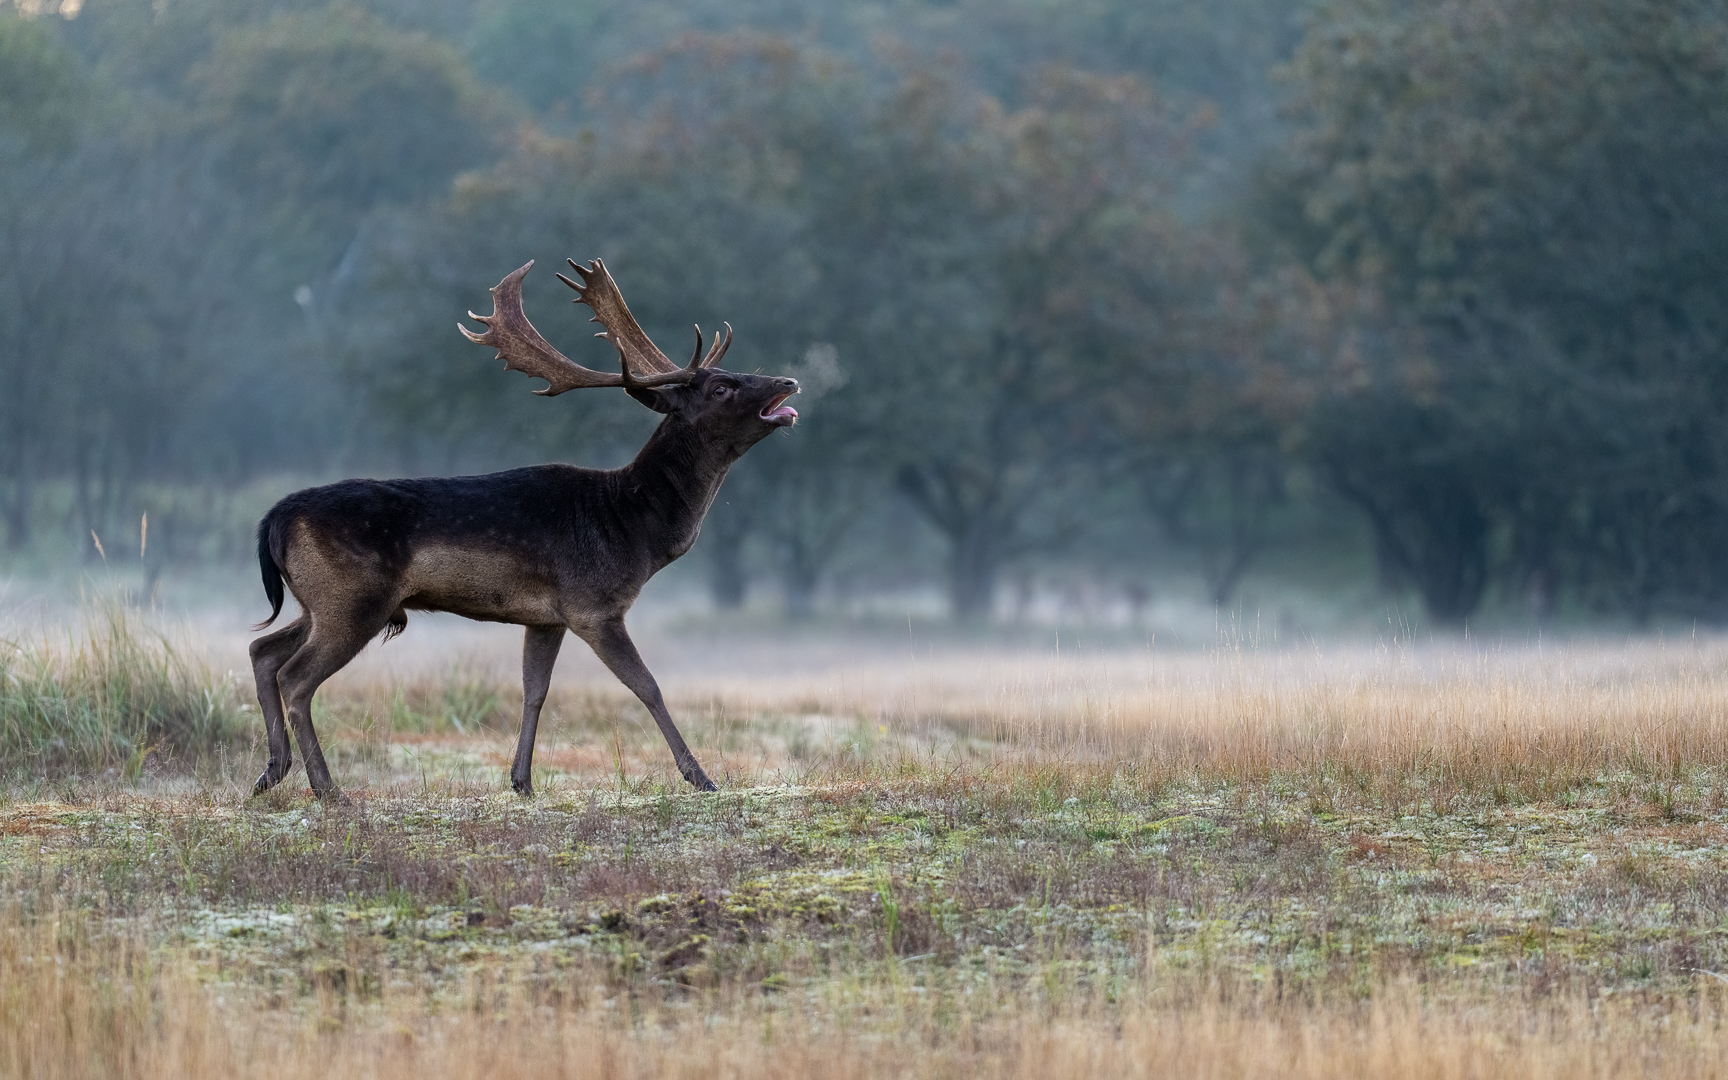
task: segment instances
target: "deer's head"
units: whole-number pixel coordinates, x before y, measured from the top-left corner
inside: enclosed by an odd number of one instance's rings
[[[610,340],[619,353],[620,374],[600,372],[575,363],[547,342],[529,322],[522,307],[521,284],[533,261],[510,273],[493,289],[494,313],[488,317],[468,314],[488,328],[479,335],[458,324],[459,331],[471,341],[496,348],[508,368],[547,380],[548,387],[534,393],[552,397],[567,390],[594,387],[620,387],[644,405],[694,426],[704,437],[740,453],[777,428],[794,425],[799,414],[784,401],[800,390],[796,379],[727,372],[717,366],[732,342],[729,324],[704,353],[704,340],[698,326],[695,352],[683,368],[672,362],[655,346],[630,313],[612,277],[598,258],[586,267],[570,261],[579,281],[559,275],[595,313],[593,320],[606,328],[596,336]]]

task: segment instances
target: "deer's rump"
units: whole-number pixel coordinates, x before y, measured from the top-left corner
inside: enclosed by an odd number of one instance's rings
[[[535,624],[562,622],[556,607],[558,551],[550,550],[554,538],[571,536],[595,482],[594,472],[553,464],[475,477],[346,481],[296,492],[279,501],[259,524],[259,561],[274,620],[281,609],[283,578],[303,604],[341,605],[348,617],[386,616],[393,631],[405,624],[405,610],[445,610],[477,619]]]

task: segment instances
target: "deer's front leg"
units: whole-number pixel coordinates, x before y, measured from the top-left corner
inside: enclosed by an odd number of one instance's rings
[[[519,795],[532,796],[531,770],[539,717],[548,691],[550,680],[566,630],[563,625],[553,626],[527,626],[525,633],[523,656],[524,703],[519,741],[511,772],[512,787]]]
[[[600,659],[647,707],[670,747],[682,776],[701,792],[718,790],[695,759],[670,716],[656,682],[639,655],[624,626],[622,619],[618,619],[581,634]]]

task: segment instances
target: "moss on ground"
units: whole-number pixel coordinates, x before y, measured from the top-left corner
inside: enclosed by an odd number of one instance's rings
[[[917,773],[898,768],[701,796],[672,791],[564,787],[529,802],[438,782],[362,795],[351,808],[325,807],[291,793],[253,801],[211,789],[165,796],[124,788],[0,802],[0,880],[16,904],[127,924],[194,958],[213,979],[240,982],[286,1002],[423,994],[429,1002],[468,1002],[488,980],[510,979],[552,997],[587,994],[825,993],[851,982],[903,985],[960,997],[1105,995],[1128,980],[1216,973],[1316,994],[1412,975],[1438,993],[1493,988],[1685,995],[1702,974],[1728,970],[1728,812],[1712,805],[1710,777],[1686,777],[1655,793],[1606,777],[1545,803],[1318,800],[1297,781],[1146,786],[1124,772],[1054,783],[1048,770],[1018,774],[965,764]]]

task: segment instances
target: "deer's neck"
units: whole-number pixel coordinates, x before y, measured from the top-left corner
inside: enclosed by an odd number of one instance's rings
[[[665,563],[679,557],[694,543],[703,520],[738,452],[706,440],[688,423],[673,415],[662,422],[631,463],[619,471],[621,490],[633,513],[649,518],[643,534]]]

